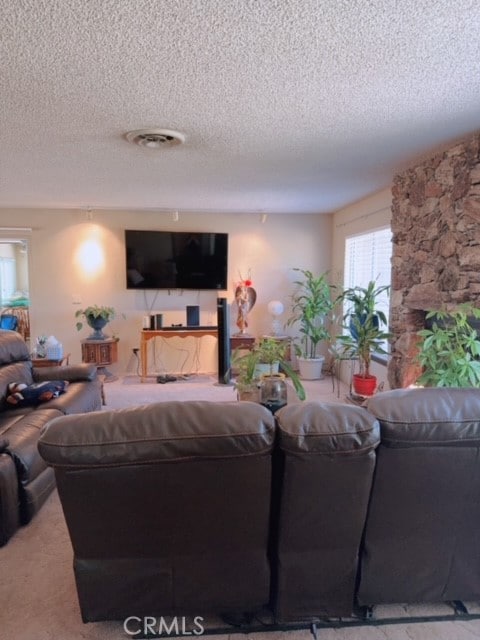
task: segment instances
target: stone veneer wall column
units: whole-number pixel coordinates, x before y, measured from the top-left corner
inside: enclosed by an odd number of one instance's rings
[[[393,243],[391,305],[392,356],[389,365],[388,378],[391,388],[406,387],[417,379],[420,371],[414,360],[417,339],[416,332],[423,328],[426,310],[452,307],[464,301],[480,302],[480,133],[470,138],[395,177],[392,189],[392,221]]]

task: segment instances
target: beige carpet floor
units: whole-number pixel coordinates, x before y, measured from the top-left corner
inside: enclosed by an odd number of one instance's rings
[[[6,546],[0,549],[0,640],[120,640],[132,637],[124,632],[122,622],[81,623],[72,569],[72,550],[56,490],[31,523],[16,533]],[[445,622],[411,623],[406,620],[403,624],[319,630],[318,640],[470,640],[480,637],[480,620]],[[214,377],[161,385],[150,383],[141,384],[132,377],[106,384],[107,409],[146,402],[174,399],[234,399],[235,395],[231,387],[216,387]],[[396,606],[376,608],[377,617],[404,617],[408,615],[447,614],[451,612],[447,607]],[[343,400],[344,388],[339,397],[332,393],[331,380],[307,383],[308,398],[336,401]],[[308,640],[312,638],[309,629],[299,631],[254,633],[249,636],[252,640]],[[469,603],[469,610],[480,613],[480,606]],[[228,636],[216,635],[221,640]]]
[[[218,385],[216,377],[212,375],[200,374],[186,377],[178,377],[176,381],[163,384],[157,383],[154,377],[148,378],[142,383],[137,375],[125,376],[104,384],[104,391],[107,409],[114,409],[127,407],[133,404],[144,404],[175,400],[185,400],[236,401],[236,392],[232,385]]]

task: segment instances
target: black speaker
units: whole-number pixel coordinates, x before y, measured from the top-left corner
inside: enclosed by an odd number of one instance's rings
[[[162,328],[163,324],[163,314],[155,314],[155,328],[156,330],[160,330]]]
[[[200,311],[198,305],[191,305],[186,307],[186,322],[187,326],[200,326]]]
[[[231,375],[230,368],[230,356],[229,333],[229,317],[228,312],[229,310],[226,298],[217,298],[217,314],[218,336],[218,384],[229,384]]]

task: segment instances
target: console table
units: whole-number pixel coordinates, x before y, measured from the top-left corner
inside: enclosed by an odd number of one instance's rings
[[[198,327],[179,327],[171,330],[167,329],[152,330],[146,329],[141,331],[140,343],[141,363],[141,381],[142,383],[147,376],[148,368],[148,351],[147,347],[150,339],[158,337],[167,338],[179,337],[183,338],[190,337],[200,338],[204,336],[212,336],[218,339],[218,327],[212,327],[204,328]]]

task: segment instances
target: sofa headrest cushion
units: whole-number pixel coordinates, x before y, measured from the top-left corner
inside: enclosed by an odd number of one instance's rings
[[[238,457],[265,454],[270,452],[274,444],[275,426],[272,414],[259,404],[247,402],[171,401],[117,410],[65,416],[52,421],[41,436],[38,447],[41,455],[51,466],[74,467],[126,465],[159,462],[169,463],[189,459]]]
[[[480,389],[454,388],[419,388],[417,389],[399,389],[376,394],[368,403],[368,409],[380,422],[382,444],[390,447],[449,446],[480,446]]]
[[[365,409],[355,406],[337,403],[306,402],[304,403],[287,405],[275,413],[279,429],[280,447],[285,451],[293,453],[312,455],[324,454],[333,455],[367,454],[379,444],[379,425],[373,416]]]
[[[0,330],[0,366],[20,361],[30,360],[30,356],[28,348],[24,340],[17,332],[6,330]]]

